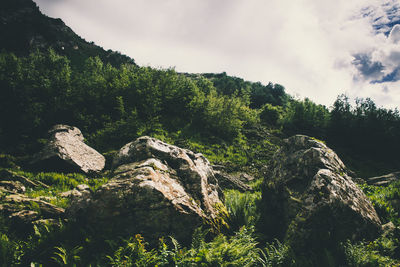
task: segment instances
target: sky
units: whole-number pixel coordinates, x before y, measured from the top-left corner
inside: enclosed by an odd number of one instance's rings
[[[221,72],[255,82],[259,81],[265,84],[269,82],[278,83],[285,87],[286,92],[299,99],[307,97],[319,104],[330,107],[338,95],[345,94],[353,99],[370,97],[379,106],[387,108],[400,108],[400,0],[211,0],[34,0],[44,14],[56,18],[60,18],[79,35],[88,41],[92,41],[106,49],[118,51],[132,57],[138,65],[165,68],[173,67],[178,72],[202,73]]]

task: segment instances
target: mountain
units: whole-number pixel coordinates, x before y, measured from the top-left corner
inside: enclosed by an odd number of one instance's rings
[[[129,63],[134,64],[134,60],[117,52],[109,50],[105,51],[102,47],[96,45],[92,42],[88,42],[75,33],[60,19],[51,18],[41,13],[38,6],[31,0],[3,0],[0,4],[0,34],[1,38],[0,47],[0,51],[5,50],[20,55],[25,55],[36,50],[44,51],[50,48],[54,49],[58,54],[67,56],[72,61],[73,65],[80,65],[89,57],[99,56],[103,61],[111,64],[114,66],[118,66],[124,63]]]
[[[192,74],[135,65],[132,59],[87,42],[76,34],[60,20],[43,15],[35,3],[29,0],[2,0],[0,8],[0,266],[271,266],[400,266],[400,180],[386,181],[384,186],[366,183],[368,177],[398,171],[400,164],[400,112],[377,107],[371,99],[358,99],[354,107],[345,95],[339,96],[331,108],[316,104],[308,99],[300,100],[286,94],[283,86],[271,83],[265,85],[220,73]],[[102,170],[85,168],[97,162]]]

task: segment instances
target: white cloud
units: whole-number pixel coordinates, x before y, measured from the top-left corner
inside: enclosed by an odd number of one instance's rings
[[[400,41],[400,25],[398,24],[394,26],[390,32],[388,39],[394,44],[398,44]]]
[[[400,27],[394,28],[388,38],[384,33],[387,28],[371,27],[384,24],[400,15],[396,10],[390,13],[391,7],[398,5],[397,0],[356,0],[319,1],[311,0],[290,1],[286,0],[217,0],[118,0],[114,1],[98,0],[61,0],[57,1],[35,0],[45,13],[54,17],[60,17],[81,36],[106,48],[120,51],[132,57],[140,64],[165,67],[174,66],[180,72],[220,72],[225,71],[229,74],[255,81],[266,83],[270,81],[284,85],[287,91],[329,106],[333,103],[337,95],[346,92],[352,96],[371,96],[379,105],[396,106],[400,99],[399,83],[371,84],[372,77],[363,77],[354,64],[354,54],[367,54],[373,62],[381,62],[385,68],[381,76],[387,75],[399,65],[400,48],[397,43],[400,38]]]

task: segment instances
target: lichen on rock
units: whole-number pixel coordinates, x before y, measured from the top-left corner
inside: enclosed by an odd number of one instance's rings
[[[358,240],[363,238],[368,239],[375,238],[381,228],[381,222],[374,208],[362,191],[353,181],[343,163],[334,151],[329,148],[323,143],[313,138],[302,135],[297,135],[287,139],[281,148],[274,156],[263,185],[263,201],[264,209],[263,216],[264,228],[270,237],[275,237],[293,242],[293,248],[311,246],[320,248],[339,243],[347,239]]]
[[[201,154],[196,154],[191,151],[167,144],[157,139],[145,136],[123,146],[114,160],[113,169],[113,177],[95,192],[83,201],[73,201],[67,212],[71,218],[86,221],[95,227],[106,226],[122,235],[142,234],[149,242],[157,241],[159,237],[171,235],[183,242],[190,241],[192,231],[206,222],[218,229],[215,222],[223,223],[220,219],[223,204],[220,199],[222,193],[214,176],[213,170],[207,159]]]
[[[78,128],[60,124],[52,127],[48,132],[49,136],[50,136],[48,142],[40,152],[36,154],[31,162],[31,166],[35,169],[42,171],[76,172],[91,173],[96,173],[102,171],[105,165],[105,157],[84,143],[84,138],[81,132]]]

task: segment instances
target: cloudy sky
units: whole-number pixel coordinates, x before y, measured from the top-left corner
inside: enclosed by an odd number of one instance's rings
[[[400,107],[400,0],[192,0],[35,0],[42,12],[51,17],[59,17],[78,34],[88,41],[93,41],[104,48],[119,51],[135,59],[138,64],[164,68],[173,67],[180,72],[200,73],[205,72],[222,72],[248,80],[255,81],[279,83],[285,86],[287,92],[299,98],[308,97],[318,103],[331,106],[338,95],[344,93],[351,97],[370,97],[380,106],[391,108]]]

